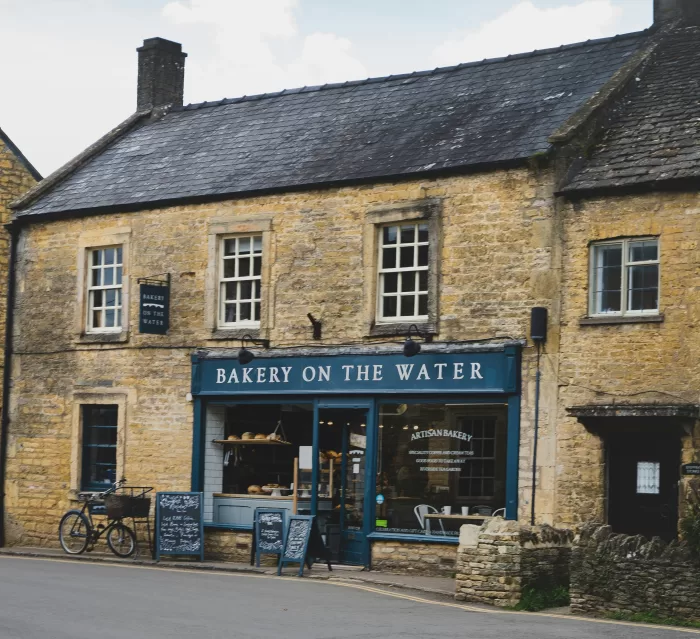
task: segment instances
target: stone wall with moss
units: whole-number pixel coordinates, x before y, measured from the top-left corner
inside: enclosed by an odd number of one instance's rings
[[[572,552],[571,571],[571,613],[601,615],[620,614],[624,615],[649,614],[659,617],[700,622],[700,558],[692,554],[685,544],[677,542],[667,544],[656,538],[650,541],[642,536],[615,535],[608,526],[589,524],[583,527]]]

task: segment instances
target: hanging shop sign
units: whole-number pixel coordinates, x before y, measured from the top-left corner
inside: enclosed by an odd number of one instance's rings
[[[140,285],[139,298],[139,333],[165,335],[169,328],[170,298],[170,277],[168,273],[166,281],[150,278],[143,278],[138,280]]]
[[[409,359],[401,355],[365,355],[312,357],[258,358],[246,365],[240,364],[237,359],[193,359],[193,393],[211,395],[254,394],[343,393],[459,393],[479,392],[510,393],[517,392],[518,349],[509,347],[501,351],[456,354],[424,353]]]

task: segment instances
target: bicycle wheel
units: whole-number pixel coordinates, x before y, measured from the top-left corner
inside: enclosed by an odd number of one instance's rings
[[[80,511],[75,510],[66,512],[59,523],[59,538],[60,544],[64,551],[69,554],[81,554],[86,550],[89,544],[91,535],[91,526],[86,516]]]
[[[121,523],[117,523],[110,528],[107,534],[107,543],[111,551],[117,556],[125,558],[130,557],[134,552],[136,548],[136,542],[134,532],[128,527]]]

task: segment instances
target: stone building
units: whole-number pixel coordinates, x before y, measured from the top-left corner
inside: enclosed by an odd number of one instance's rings
[[[646,497],[659,492],[660,461],[642,456],[630,463],[622,446],[641,430],[674,432],[685,461],[692,461],[697,388],[691,351],[694,264],[697,91],[694,49],[700,37],[690,1],[656,0],[656,24],[649,31],[431,71],[182,106],[185,55],[178,44],[155,38],[140,47],[137,111],[133,116],[14,204],[17,253],[5,514],[6,537],[10,544],[57,545],[56,523],[83,491],[99,490],[124,475],[131,484],[204,492],[207,549],[210,555],[241,560],[248,554],[253,509],[262,504],[314,513],[338,562],[453,573],[458,524],[492,515],[566,525],[605,515],[614,472],[643,481]],[[544,351],[529,338],[532,307],[550,313]],[[658,87],[671,68],[679,79],[668,93]],[[617,265],[620,253],[643,256]]]
[[[9,204],[41,180],[41,176],[4,131],[0,128],[0,223],[4,226],[10,222],[11,214]],[[5,367],[5,328],[7,320],[6,305],[8,280],[7,275],[8,264],[11,260],[10,253],[10,234],[4,228],[0,233],[0,301],[0,359],[2,363],[4,383],[9,383],[9,378],[6,374]],[[4,458],[4,442],[8,441],[4,435],[6,427],[9,421],[8,416],[3,409],[0,430],[0,484],[3,484]],[[0,513],[3,509],[3,491],[0,489]],[[2,543],[2,534],[0,534],[0,543]]]

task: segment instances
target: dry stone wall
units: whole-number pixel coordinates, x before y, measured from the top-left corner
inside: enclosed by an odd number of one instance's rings
[[[589,524],[583,527],[572,552],[571,571],[571,609],[572,613],[603,615],[613,613],[633,614],[638,613],[652,613],[662,617],[700,622],[700,560],[692,555],[685,544],[674,542],[667,544],[656,538],[650,541],[642,536],[615,535],[608,526]]]
[[[478,602],[503,607],[515,606],[520,601],[524,588],[547,589],[559,586],[568,586],[569,576],[569,565],[573,532],[566,530],[559,530],[546,526],[537,527],[519,526],[517,522],[495,519],[479,527],[471,525],[462,526],[457,561],[456,592],[455,598],[460,601]]]
[[[440,576],[451,577],[456,573],[457,546],[453,544],[423,543],[411,543],[396,541],[373,541],[372,546],[371,568],[375,570],[398,574],[409,574],[427,576]]]

